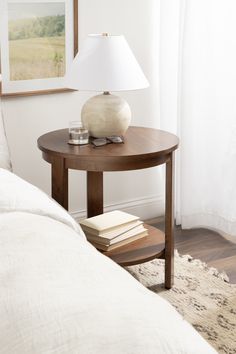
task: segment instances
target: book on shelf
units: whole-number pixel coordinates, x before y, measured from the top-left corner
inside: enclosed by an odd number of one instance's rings
[[[110,251],[115,249],[133,242],[138,240],[142,238],[147,236],[148,235],[148,231],[146,229],[140,233],[133,236],[125,239],[119,242],[113,243],[115,244],[107,245],[103,244],[94,242],[94,241],[91,242],[96,248],[101,250],[104,251]]]
[[[130,238],[147,230],[148,229],[144,229],[143,222],[139,221],[136,226],[128,229],[124,230],[120,233],[115,230],[109,233],[105,234],[101,236],[94,235],[87,232],[85,232],[87,238],[90,242],[94,242],[105,245],[106,246],[111,245]]]
[[[118,229],[126,226],[130,228],[137,225],[137,221],[139,221],[139,217],[132,215],[128,213],[117,210],[98,215],[97,216],[82,220],[80,224],[84,232],[86,232],[99,236],[103,235],[107,233]]]

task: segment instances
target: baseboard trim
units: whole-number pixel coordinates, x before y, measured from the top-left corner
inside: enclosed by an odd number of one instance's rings
[[[104,206],[104,211],[107,212],[114,210],[122,210],[131,214],[139,216],[142,220],[146,220],[155,218],[164,215],[164,201],[162,196],[154,196],[150,197],[143,198],[130,200],[128,201],[110,204]],[[71,212],[71,214],[76,220],[80,220],[86,218],[86,209],[79,211]]]

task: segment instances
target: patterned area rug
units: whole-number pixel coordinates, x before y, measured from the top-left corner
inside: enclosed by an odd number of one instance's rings
[[[227,274],[218,272],[215,268],[209,268],[206,264],[187,255],[181,256],[176,251],[175,258],[175,284],[171,290],[164,289],[163,284],[163,260],[154,260],[150,262],[130,267],[126,267],[128,271],[144,285],[170,302],[177,310],[219,353],[236,354],[236,285],[229,284]]]

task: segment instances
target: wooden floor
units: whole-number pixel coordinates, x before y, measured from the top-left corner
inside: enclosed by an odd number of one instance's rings
[[[219,270],[224,270],[229,277],[231,283],[236,283],[236,243],[233,243],[227,240],[217,233],[213,231],[206,229],[200,228],[188,230],[183,230],[179,227],[175,227],[175,247],[179,252],[181,254],[190,254],[192,257],[200,259],[205,262],[210,266],[216,267]],[[152,220],[151,224],[163,230],[164,228],[164,222],[154,223]]]

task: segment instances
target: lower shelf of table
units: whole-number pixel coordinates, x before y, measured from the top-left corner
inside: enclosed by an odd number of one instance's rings
[[[164,258],[164,246],[165,236],[163,232],[156,228],[146,224],[144,225],[148,230],[148,236],[136,241],[130,243],[124,246],[118,248],[111,251],[103,252],[103,254],[109,257],[122,266],[128,266],[143,263],[151,260],[155,258]]]

